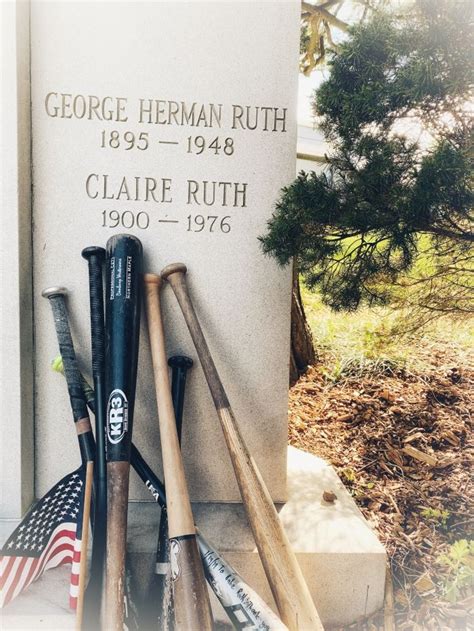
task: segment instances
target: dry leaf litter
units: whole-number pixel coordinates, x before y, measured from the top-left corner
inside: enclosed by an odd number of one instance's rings
[[[356,375],[333,382],[327,380],[318,366],[311,368],[290,391],[289,440],[292,445],[324,458],[332,464],[387,550],[393,588],[386,590],[385,610],[348,628],[375,631],[383,629],[413,630],[432,629],[470,629],[473,621],[474,599],[472,585],[463,584],[453,598],[456,570],[443,564],[442,558],[456,541],[473,539],[472,514],[474,495],[470,477],[474,458],[472,432],[474,401],[474,370],[446,365],[447,358],[440,355],[437,370],[421,375],[400,371],[374,375]],[[465,560],[474,571],[474,557],[471,553]]]

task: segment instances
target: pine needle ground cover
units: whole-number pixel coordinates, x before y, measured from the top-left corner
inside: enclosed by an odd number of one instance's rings
[[[392,628],[403,629],[468,629],[474,618],[474,535],[471,521],[474,501],[472,474],[474,457],[472,431],[474,408],[474,367],[468,359],[474,356],[472,323],[456,324],[444,321],[415,339],[398,341],[388,334],[390,319],[397,316],[387,310],[359,312],[355,314],[334,314],[322,306],[314,295],[306,295],[307,310],[320,359],[290,391],[289,438],[291,444],[324,458],[332,464],[386,548],[390,561],[393,590],[387,590],[386,609],[370,620],[357,623],[351,628],[375,630]],[[394,616],[389,611],[392,592]]]

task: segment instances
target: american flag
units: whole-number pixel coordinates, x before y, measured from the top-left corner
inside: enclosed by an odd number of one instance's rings
[[[67,563],[72,563],[70,594],[70,604],[74,607],[77,596],[78,572],[80,557],[80,542],[81,538],[85,471],[85,467],[82,466],[63,478],[54,486],[32,508],[11,535],[0,552],[0,608],[10,602],[48,569]]]

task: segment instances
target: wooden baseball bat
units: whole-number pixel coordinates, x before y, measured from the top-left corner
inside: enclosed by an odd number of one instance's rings
[[[243,440],[228,399],[207,345],[189,295],[185,278],[187,268],[182,262],[167,266],[160,275],[170,283],[179,303],[198,354],[220,421],[244,504],[264,569],[282,620],[291,631],[324,629],[287,536],[280,521],[269,492],[258,469]]]
[[[168,533],[168,520],[166,504],[161,509],[159,522],[155,569],[150,582],[147,595],[144,602],[143,611],[143,623],[146,629],[155,626],[163,630],[172,628],[174,616],[169,556]],[[177,428],[178,440],[181,441],[181,435],[183,416],[186,379],[188,369],[192,367],[194,361],[189,357],[178,354],[168,359],[168,365],[172,368],[171,393]]]
[[[144,274],[145,307],[147,318],[157,400],[163,466],[167,495],[168,528],[176,629],[184,631],[194,630],[211,631],[213,626],[208,593],[196,538],[196,534],[177,432],[170,387],[163,327],[161,318],[159,292],[161,278],[154,274]]]
[[[142,246],[139,240],[131,235],[115,235],[107,241],[106,334],[106,394],[107,400],[106,423],[107,497],[107,542],[104,628],[108,631],[123,631],[124,615],[124,591],[130,458],[138,356],[142,262]]]

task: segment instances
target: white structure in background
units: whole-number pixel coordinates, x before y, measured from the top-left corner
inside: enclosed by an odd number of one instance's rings
[[[297,111],[298,126],[297,149],[297,172],[304,171],[320,170],[325,162],[324,156],[328,151],[328,146],[320,130],[317,128],[312,109],[312,102],[315,90],[321,83],[325,76],[325,70],[316,70],[308,77],[299,74],[298,106]]]
[[[328,151],[328,146],[321,133],[318,129],[311,126],[299,124],[298,127],[297,153],[297,160],[296,165],[298,174],[301,170],[308,171],[317,171],[321,169],[325,163],[325,155]]]

